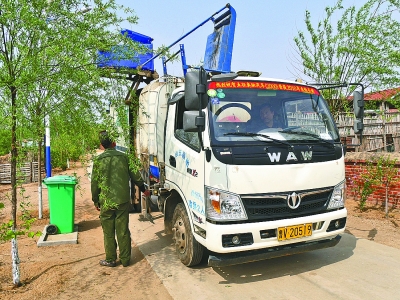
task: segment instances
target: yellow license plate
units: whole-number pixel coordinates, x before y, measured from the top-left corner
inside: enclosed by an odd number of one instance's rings
[[[308,224],[294,225],[296,226],[280,227],[278,229],[278,240],[281,241],[298,238],[304,237],[313,235],[312,234],[312,223],[306,223]]]

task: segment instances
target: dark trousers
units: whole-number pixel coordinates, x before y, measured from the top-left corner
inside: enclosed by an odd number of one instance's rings
[[[110,210],[101,211],[100,216],[104,237],[104,245],[106,257],[106,261],[115,261],[117,258],[117,243],[115,239],[115,234],[118,242],[119,252],[119,256],[120,260],[123,265],[129,264],[131,255],[131,240],[129,228],[129,216],[130,202],[118,205],[118,208]]]

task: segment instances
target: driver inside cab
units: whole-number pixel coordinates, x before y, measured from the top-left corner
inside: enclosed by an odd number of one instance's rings
[[[260,117],[263,124],[264,126],[265,124],[266,128],[270,128],[277,127],[274,123],[274,110],[273,110],[271,105],[270,104],[266,104],[260,108]]]

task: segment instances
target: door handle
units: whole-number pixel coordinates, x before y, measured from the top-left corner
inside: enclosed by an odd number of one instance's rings
[[[169,160],[169,162],[172,167],[176,167],[176,160],[174,156],[170,155]]]

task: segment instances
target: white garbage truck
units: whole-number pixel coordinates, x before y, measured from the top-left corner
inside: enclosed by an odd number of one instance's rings
[[[198,265],[207,253],[209,266],[225,266],[266,259],[330,247],[337,245],[346,226],[345,146],[341,141],[338,130],[327,103],[320,92],[322,88],[334,88],[335,85],[312,85],[294,81],[261,77],[259,72],[247,71],[231,72],[230,67],[236,14],[229,4],[206,21],[213,20],[214,32],[208,37],[204,63],[201,68],[187,66],[182,44],[180,50],[184,76],[168,76],[164,63],[164,76],[157,77],[150,66],[147,70],[146,85],[140,90],[134,90],[139,97],[139,111],[130,112],[138,116],[138,124],[131,124],[136,128],[132,136],[132,143],[143,166],[143,175],[153,194],[152,198],[164,217],[165,231],[172,235],[178,258],[187,266]],[[352,82],[354,89],[361,87],[361,91],[354,91],[354,133],[362,135],[363,126],[363,86]],[[142,80],[145,68],[158,54],[137,67],[132,86],[138,87]],[[140,39],[148,42],[153,39],[139,35]]]
[[[187,73],[184,79],[176,77],[155,80],[140,92],[140,122],[135,139],[136,148],[146,170],[145,174],[164,217],[165,231],[172,234],[177,254],[184,265],[193,266],[200,262],[207,248],[209,266],[223,266],[248,262],[334,246],[338,243],[346,225],[345,149],[327,103],[316,87],[297,82],[259,77],[257,72],[240,72],[210,76],[203,70],[195,70]],[[273,118],[273,127],[268,127],[263,121],[265,106]],[[354,101],[359,107],[363,106],[361,94],[356,92]],[[363,122],[358,119],[355,123],[359,133]]]

